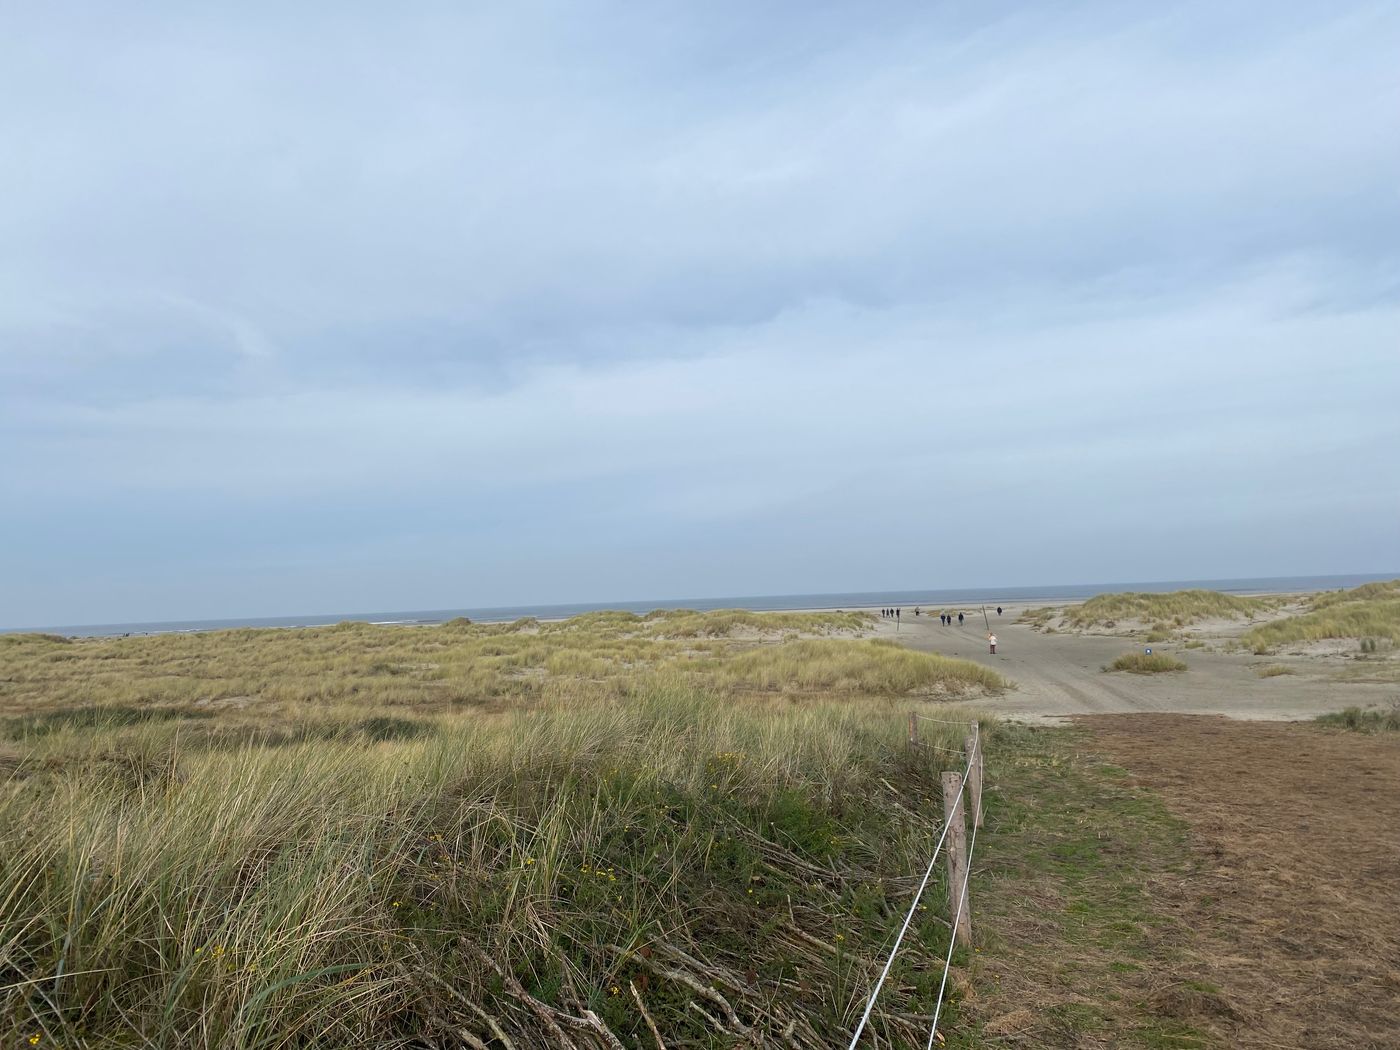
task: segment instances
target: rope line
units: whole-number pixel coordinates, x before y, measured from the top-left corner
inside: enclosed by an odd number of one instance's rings
[[[915,717],[921,720],[938,724],[962,726],[970,726],[977,727],[979,723],[974,720],[950,720],[934,718],[915,712]]]
[[[932,1050],[936,1036],[950,970],[952,956],[956,943],[956,934],[958,922],[963,913],[972,866],[977,832],[977,823],[974,815],[966,862],[966,868],[958,900],[957,908],[952,919],[948,949],[926,1050]],[[977,812],[979,816],[981,808],[979,798]]]
[[[966,755],[966,752],[962,749],[947,747],[939,745],[925,744],[924,746],[932,750],[940,751],[953,754],[962,755]]]
[[[869,1020],[878,996],[886,979],[936,864],[940,852],[952,825],[945,820],[943,829],[936,843],[929,863],[879,977],[873,989],[861,1019],[853,1034],[848,1050],[854,1050]],[[980,726],[973,741],[973,748],[963,772],[953,809],[955,813],[963,797],[980,741]],[[947,971],[946,966],[944,977],[946,983]],[[954,926],[958,917],[954,916]]]

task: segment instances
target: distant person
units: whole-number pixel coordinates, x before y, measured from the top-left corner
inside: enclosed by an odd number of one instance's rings
[[[964,614],[960,611],[957,617],[959,626],[964,626]]]
[[[1002,615],[1003,611],[1002,607],[998,606],[996,611],[997,611],[999,617]]]
[[[902,608],[896,608],[895,613],[896,619],[901,618],[902,614]]]
[[[988,637],[991,655],[996,655],[997,637],[994,633],[989,633]]]

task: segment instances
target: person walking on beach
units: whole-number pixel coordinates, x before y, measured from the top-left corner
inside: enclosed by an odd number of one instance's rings
[[[997,612],[999,617],[1002,615],[1003,611],[1001,606],[997,606]]]
[[[964,624],[964,614],[960,611],[957,618],[960,627]]]
[[[991,655],[996,655],[997,638],[995,634],[989,632],[988,637]]]

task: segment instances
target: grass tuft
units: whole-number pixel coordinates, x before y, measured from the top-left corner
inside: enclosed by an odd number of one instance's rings
[[[1186,671],[1188,667],[1184,662],[1168,655],[1159,653],[1150,654],[1142,653],[1131,653],[1119,657],[1102,669],[1106,672],[1126,672],[1138,674],[1149,674]]]
[[[1364,710],[1358,707],[1349,707],[1340,712],[1320,716],[1315,720],[1320,724],[1363,732],[1400,731],[1400,707],[1378,710]]]

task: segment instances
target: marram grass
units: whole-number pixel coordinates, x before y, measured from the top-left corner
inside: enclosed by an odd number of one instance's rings
[[[88,643],[22,642],[6,646],[0,808],[0,1039],[7,1045],[91,1047],[598,1046],[651,1046],[648,1015],[670,1045],[731,1045],[737,1031],[803,1048],[834,1044],[870,985],[938,830],[940,752],[905,747],[906,694],[964,692],[987,683],[899,649],[850,640],[807,639],[712,646],[699,631],[679,649],[631,620],[567,627],[400,629],[401,638],[357,626],[316,632],[232,632],[236,637]],[[875,1017],[883,1043],[918,1039],[911,1017],[932,1006],[947,930],[938,886],[892,978],[901,990]],[[478,659],[517,660],[528,684],[492,706],[442,704],[433,684],[473,673],[463,649]],[[520,638],[590,638],[606,671],[586,661],[588,645],[558,644],[537,655]],[[928,725],[928,742],[960,747],[960,734]],[[282,659],[297,683],[271,701]],[[429,685],[400,694],[383,687],[402,678]],[[445,676],[415,679],[429,661]],[[791,669],[801,654],[818,670]],[[330,679],[311,692],[320,667]]]
[[[1310,611],[1257,626],[1244,635],[1243,642],[1261,655],[1285,644],[1339,639],[1380,640],[1400,644],[1400,580],[1379,583],[1367,584],[1349,591],[1328,592],[1314,597],[1310,603]]]
[[[1189,668],[1183,661],[1162,653],[1130,653],[1119,657],[1102,669],[1106,672],[1126,672],[1140,674],[1148,674],[1185,671]]]
[[[762,674],[747,653],[779,642],[776,654],[757,659],[791,663],[819,656],[826,678],[848,680],[855,689],[884,693],[935,687],[943,692],[978,691],[996,678],[974,663],[912,653],[870,660],[870,643],[854,637],[873,622],[868,615],[851,613],[680,612],[638,617],[629,613],[594,613],[546,625],[530,621],[496,625],[453,624],[419,628],[349,624],[301,630],[241,630],[147,637],[53,640],[38,636],[1,636],[0,717],[46,708],[67,709],[82,706],[236,710],[257,709],[257,721],[329,706],[406,709],[444,713],[464,707],[499,708],[537,697],[561,680],[622,688],[640,673],[684,673],[699,688],[725,687],[746,677],[756,688],[778,688],[778,680]],[[742,673],[731,666],[744,659]]]
[[[1164,593],[1147,593],[1133,592],[1099,595],[1081,604],[1066,609],[1065,618],[1070,625],[1082,628],[1128,621],[1152,624],[1160,632],[1208,618],[1237,619],[1259,614],[1277,607],[1278,598],[1243,597],[1207,590],[1195,589]]]

